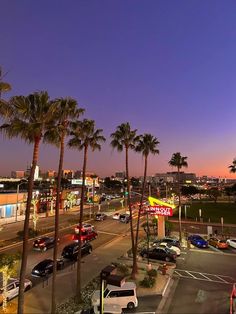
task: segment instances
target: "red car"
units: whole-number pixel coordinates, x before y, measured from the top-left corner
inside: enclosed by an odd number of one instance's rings
[[[82,230],[81,236],[81,240],[82,242],[86,242],[96,239],[98,235],[94,230]],[[79,240],[79,234],[74,234],[72,238],[75,242],[78,242]]]

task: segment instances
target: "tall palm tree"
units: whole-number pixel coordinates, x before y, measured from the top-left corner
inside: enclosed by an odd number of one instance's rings
[[[236,158],[235,158],[232,163],[228,168],[229,168],[231,173],[236,173]]]
[[[71,130],[70,135],[72,136],[68,143],[68,147],[78,149],[79,151],[83,151],[83,167],[82,180],[81,199],[80,206],[79,229],[79,242],[77,268],[77,286],[76,293],[78,301],[81,302],[81,237],[83,218],[84,204],[85,182],[86,173],[87,165],[88,151],[89,147],[92,151],[101,150],[101,143],[105,142],[105,138],[101,134],[103,130],[101,129],[95,129],[95,121],[93,120],[84,119],[83,121],[77,121],[71,124]]]
[[[45,133],[44,140],[46,142],[52,143],[60,147],[60,153],[58,167],[58,172],[56,192],[55,218],[55,225],[54,238],[57,239],[59,238],[59,213],[61,186],[62,171],[64,159],[65,141],[66,136],[69,135],[69,127],[72,120],[78,119],[80,115],[84,112],[84,109],[78,108],[77,101],[69,97],[65,98],[56,99],[55,103],[57,107],[57,112],[54,123],[49,130]],[[51,303],[51,313],[54,314],[56,311],[56,283],[57,261],[58,247],[58,243],[56,240],[54,243],[53,260],[54,260],[53,269],[52,286]]]
[[[156,137],[150,134],[143,134],[145,135],[141,135],[138,142],[135,150],[138,152],[142,153],[142,154],[144,158],[144,175],[142,185],[142,190],[140,200],[140,204],[138,214],[135,245],[135,252],[134,256],[136,257],[137,253],[138,239],[139,229],[141,210],[144,196],[146,181],[147,172],[148,158],[150,154],[159,154],[159,150],[157,148],[159,142]]]
[[[23,241],[23,248],[20,275],[20,280],[18,304],[18,314],[22,314],[24,310],[24,284],[26,272],[28,252],[29,222],[33,188],[35,168],[38,160],[40,143],[45,131],[51,123],[54,116],[56,107],[52,101],[51,103],[47,92],[36,92],[27,96],[18,96],[12,97],[7,103],[12,116],[6,116],[4,125],[1,125],[1,131],[9,138],[19,137],[28,143],[33,144],[33,152],[32,163],[28,180],[28,194],[25,215]]]
[[[130,195],[130,188],[129,165],[129,150],[134,150],[139,138],[136,134],[138,130],[131,130],[130,124],[127,122],[128,123],[123,123],[117,127],[115,132],[111,134],[112,142],[111,140],[111,145],[112,147],[117,149],[118,152],[125,150],[126,175],[127,182],[128,198],[128,204],[130,215],[130,225],[131,239],[133,258],[132,274],[132,278],[135,279],[135,275],[137,272],[137,260],[135,254],[135,243],[134,234],[133,221],[131,204]]]
[[[179,237],[180,241],[182,241],[182,237],[181,222],[181,197],[180,180],[180,169],[183,167],[188,167],[187,158],[189,157],[183,157],[180,152],[178,152],[173,154],[170,161],[168,162],[170,166],[175,167],[177,168],[178,174],[178,191],[179,205],[178,203],[179,209]]]

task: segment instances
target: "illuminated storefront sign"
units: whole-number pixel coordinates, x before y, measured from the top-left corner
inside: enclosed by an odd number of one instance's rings
[[[149,206],[147,210],[148,214],[152,215],[167,216],[173,216],[173,210],[175,207],[175,205],[174,204],[170,204],[161,200],[154,198],[149,196],[148,199],[151,206]]]
[[[156,206],[150,206],[147,208],[148,214],[153,215],[170,216],[174,215],[173,214],[173,209],[170,207],[163,206],[159,205],[154,205]]]

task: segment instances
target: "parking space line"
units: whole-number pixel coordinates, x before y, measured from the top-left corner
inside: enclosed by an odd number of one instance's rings
[[[206,276],[202,273],[199,273],[199,274],[207,279],[207,280],[212,281],[213,281],[213,280]]]
[[[190,273],[191,272],[186,271],[185,272],[195,279],[199,279]]]
[[[182,274],[175,270],[174,272],[181,277],[183,277]]]
[[[226,281],[222,278],[217,275],[214,276],[221,280],[225,283],[229,283]]]
[[[220,283],[231,284],[236,281],[235,280],[235,279],[229,276],[220,275],[205,273],[198,272],[194,271],[190,271],[178,269],[177,270],[175,269],[174,273],[180,277],[183,278],[184,278],[207,281]]]

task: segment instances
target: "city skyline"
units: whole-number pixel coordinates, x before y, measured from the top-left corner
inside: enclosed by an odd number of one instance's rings
[[[235,75],[236,66],[234,60],[236,49],[235,34],[236,24],[235,15],[236,3],[230,0],[226,4],[221,1],[211,0],[204,2],[182,0],[177,3],[173,1],[119,1],[85,2],[81,1],[70,3],[53,1],[40,3],[29,1],[22,3],[16,1],[4,2],[3,7],[4,14],[0,21],[1,28],[7,30],[7,36],[1,39],[0,65],[7,74],[3,79],[12,85],[12,92],[2,95],[6,99],[14,95],[26,95],[37,90],[47,90],[51,98],[70,96],[78,100],[79,106],[86,109],[84,117],[95,120],[97,128],[102,128],[107,141],[100,152],[89,153],[88,169],[103,177],[124,169],[124,153],[118,153],[110,147],[110,135],[118,125],[124,122],[130,122],[132,129],[138,129],[138,134],[149,133],[158,138],[160,154],[149,158],[148,175],[176,170],[167,165],[173,153],[178,152],[187,157],[188,167],[182,171],[196,173],[197,176],[207,175],[217,177],[235,178],[235,174],[230,174],[228,167],[236,156],[234,144],[234,136],[236,129],[234,121],[236,96],[234,87],[236,82]],[[12,170],[21,169],[23,164],[31,164],[32,154],[32,147],[17,139],[9,140],[0,136],[1,154],[0,174],[9,175]],[[59,151],[54,147],[42,144],[40,148],[39,164],[42,169],[57,169]],[[66,148],[63,169],[82,169],[82,153]],[[140,155],[132,152],[130,156],[130,175],[142,177],[144,161]]]

